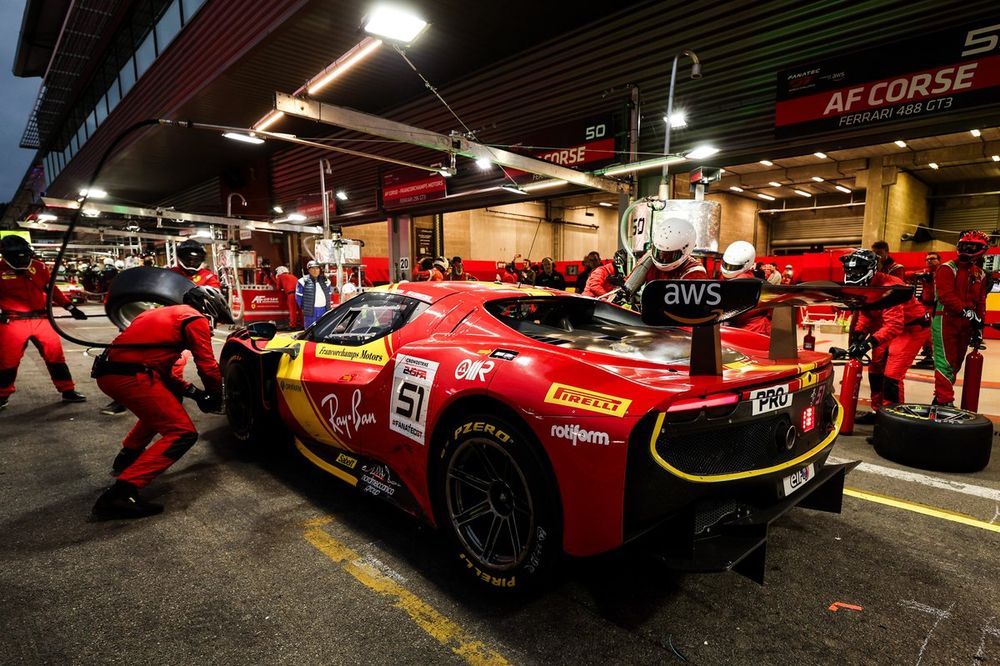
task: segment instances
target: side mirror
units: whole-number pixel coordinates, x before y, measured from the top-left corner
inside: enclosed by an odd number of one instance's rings
[[[252,337],[270,340],[274,338],[278,329],[275,324],[270,322],[256,322],[248,325],[247,327],[248,331]]]

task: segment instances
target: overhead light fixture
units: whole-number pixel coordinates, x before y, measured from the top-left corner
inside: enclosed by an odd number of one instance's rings
[[[1000,155],[992,155],[992,160],[995,162],[1000,162]]]
[[[611,176],[644,170],[652,168],[661,167],[665,164],[671,164],[685,161],[685,158],[677,156],[672,156],[668,157],[659,157],[639,162],[611,167],[603,171],[595,172],[599,175]]]
[[[769,167],[773,166],[773,162],[769,160],[763,159],[765,160],[760,160],[759,163],[765,166]]]
[[[799,195],[805,197],[812,197],[812,194],[808,192],[801,190],[797,189],[793,189],[794,192]]]
[[[382,44],[381,40],[368,37],[343,55],[314,77],[306,86],[309,95],[314,95],[331,82],[377,49]]]
[[[701,159],[713,156],[719,152],[719,149],[708,145],[702,145],[694,148],[685,155],[688,159]]]
[[[601,201],[603,202],[598,202],[598,205],[604,207],[614,207],[614,204],[613,204],[609,202],[605,202]]]
[[[827,159],[828,156],[825,153],[821,152],[814,152],[813,155],[820,159]]]
[[[189,238],[213,238],[213,235],[211,231],[207,229],[199,229],[189,236]]]
[[[510,184],[506,184],[499,187],[502,189],[515,194],[524,195],[528,194],[528,192],[522,188],[516,185]]]
[[[95,208],[84,207],[81,212],[84,216],[94,218],[98,217],[100,215],[100,211]]]
[[[275,206],[271,209],[276,213],[279,214],[283,214],[283,208],[280,206]]]
[[[364,21],[363,28],[367,33],[406,45],[410,44],[427,26],[427,22],[413,14],[401,8],[388,5],[381,5],[374,8]]]
[[[768,184],[773,187],[781,187],[782,184],[780,182],[774,181],[769,181],[769,183]]]
[[[743,188],[736,186],[731,186],[728,188],[732,191],[737,192],[743,192],[744,190]]]
[[[930,162],[928,165],[930,168],[935,170],[939,169],[939,165],[935,162]]]
[[[567,184],[567,180],[551,179],[550,180],[540,181],[524,185],[522,189],[529,192],[537,190],[560,186]]]
[[[283,111],[273,110],[252,127],[256,130],[263,131],[274,124],[285,115]]]
[[[42,222],[48,222],[55,221],[59,218],[56,215],[48,213],[42,213],[36,216],[36,220]]]
[[[824,182],[825,179],[821,177],[816,176],[812,176],[811,179],[816,182]]]
[[[663,117],[665,123],[668,123],[672,129],[681,129],[687,127],[686,114],[682,112],[676,112],[668,119],[667,115]]]
[[[449,178],[455,175],[456,171],[450,168],[444,167],[446,168],[441,168],[437,170],[437,173],[443,177]]]
[[[475,161],[476,166],[483,171],[489,171],[492,167],[492,162],[487,158],[480,158]]]
[[[304,221],[308,218],[304,215],[299,213],[290,213],[287,217],[287,221],[292,221],[299,222]]]
[[[757,196],[762,199],[770,201],[774,201],[775,197],[766,194],[760,193],[758,193]]]
[[[844,193],[850,193],[853,191],[849,188],[839,184],[835,186],[836,189]]]
[[[979,138],[981,135],[981,131],[978,129],[973,129],[969,131],[971,133],[973,137]]]
[[[234,132],[226,132],[222,134],[222,136],[229,139],[255,145],[263,144],[265,140],[256,136]]]
[[[83,197],[95,199],[102,199],[108,196],[107,192],[101,189],[95,188],[89,189],[81,189],[78,194]]]
[[[348,196],[345,190],[339,190],[335,192],[335,196],[340,200],[344,201],[348,200]]]
[[[897,140],[894,142],[898,147],[903,148],[907,147],[906,141],[902,140]]]

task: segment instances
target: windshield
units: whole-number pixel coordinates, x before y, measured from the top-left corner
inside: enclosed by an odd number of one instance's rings
[[[486,310],[504,324],[524,335],[538,341],[565,348],[604,353],[625,358],[674,365],[688,365],[690,356],[691,336],[687,331],[672,327],[653,327],[644,325],[638,314],[597,300],[569,297],[543,297],[496,300],[485,304]],[[722,363],[731,363],[746,359],[739,352],[723,347]]]

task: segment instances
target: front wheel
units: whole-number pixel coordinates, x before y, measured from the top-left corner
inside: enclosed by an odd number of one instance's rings
[[[223,372],[225,412],[233,435],[238,441],[260,444],[273,435],[272,420],[262,403],[260,386],[246,359],[237,354],[227,361]]]
[[[490,415],[474,415],[457,423],[451,430],[451,437],[442,452],[438,477],[439,490],[440,522],[456,546],[461,568],[481,583],[496,589],[525,589],[542,582],[560,555],[561,535],[557,496],[554,485],[530,442],[518,427]]]

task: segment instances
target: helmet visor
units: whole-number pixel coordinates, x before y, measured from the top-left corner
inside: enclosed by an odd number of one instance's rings
[[[185,268],[192,270],[198,270],[204,261],[206,254],[203,250],[196,250],[191,249],[187,250],[178,250],[178,262]]]
[[[741,263],[735,264],[723,261],[722,264],[722,270],[729,273],[737,273],[742,272],[745,268],[745,264]]]
[[[957,248],[959,254],[966,255],[975,256],[986,251],[986,245],[976,242],[967,241],[958,243]]]
[[[26,247],[22,249],[5,250],[2,254],[3,257],[11,267],[18,270],[22,270],[29,267],[33,254],[29,248]]]
[[[660,265],[672,265],[677,263],[684,258],[685,254],[683,250],[660,250],[654,248],[653,255],[654,262]]]

